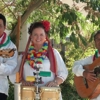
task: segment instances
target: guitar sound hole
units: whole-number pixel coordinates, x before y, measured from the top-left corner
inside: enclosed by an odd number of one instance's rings
[[[94,70],[94,74],[95,74],[97,75],[95,76],[100,78],[100,65],[98,68],[97,66]]]

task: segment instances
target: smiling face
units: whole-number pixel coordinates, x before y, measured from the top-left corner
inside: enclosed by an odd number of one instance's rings
[[[5,29],[5,27],[2,19],[0,19],[0,37],[2,35]]]
[[[34,46],[36,49],[40,49],[41,48],[43,44],[46,39],[46,34],[43,28],[39,27],[37,28],[35,28],[32,32],[31,40],[34,45]]]

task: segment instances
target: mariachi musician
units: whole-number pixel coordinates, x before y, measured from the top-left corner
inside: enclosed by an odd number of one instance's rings
[[[27,54],[25,58],[25,62],[23,68],[23,79],[22,83],[23,85],[27,85],[30,83],[26,81],[28,80],[26,80],[28,76],[35,76],[34,73],[37,74],[37,69],[41,72],[45,72],[49,73],[50,71],[50,76],[48,77],[43,77],[42,75],[42,79],[40,76],[41,80],[41,83],[37,85],[40,87],[44,86],[47,87],[56,87],[63,83],[66,79],[68,75],[68,71],[64,62],[62,58],[57,50],[53,48],[52,47],[48,38],[48,36],[50,28],[50,23],[47,21],[38,21],[40,22],[35,22],[31,24],[28,31],[30,36],[30,42],[31,42],[28,48]],[[60,93],[60,99],[58,100],[62,100],[62,97]],[[35,67],[38,67],[35,65],[38,65],[39,69]],[[40,72],[39,76],[41,74]]]
[[[16,47],[12,41],[11,41],[9,36],[6,36],[8,35],[4,32],[6,28],[6,19],[4,15],[0,13],[0,100],[7,100],[8,92],[9,90],[9,86],[8,82],[9,84],[7,77],[7,76],[11,75],[17,66],[17,52]]]
[[[94,36],[94,40],[95,46],[97,49],[95,52],[95,54],[91,56],[85,58],[74,62],[74,66],[73,66],[72,70],[75,75],[74,80],[77,91],[80,96],[84,98],[89,98],[91,100],[100,100],[100,86],[99,82],[100,83],[99,79],[100,77],[99,78],[100,74],[100,30],[99,30],[95,32]]]

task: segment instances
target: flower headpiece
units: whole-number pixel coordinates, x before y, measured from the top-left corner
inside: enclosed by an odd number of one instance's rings
[[[50,29],[50,22],[46,20],[42,21],[41,22],[45,28],[45,30],[47,33]]]

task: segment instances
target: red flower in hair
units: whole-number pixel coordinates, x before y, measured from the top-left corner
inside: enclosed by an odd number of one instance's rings
[[[45,20],[43,21],[41,21],[44,27],[45,27],[45,31],[48,32],[50,29],[50,22]]]

